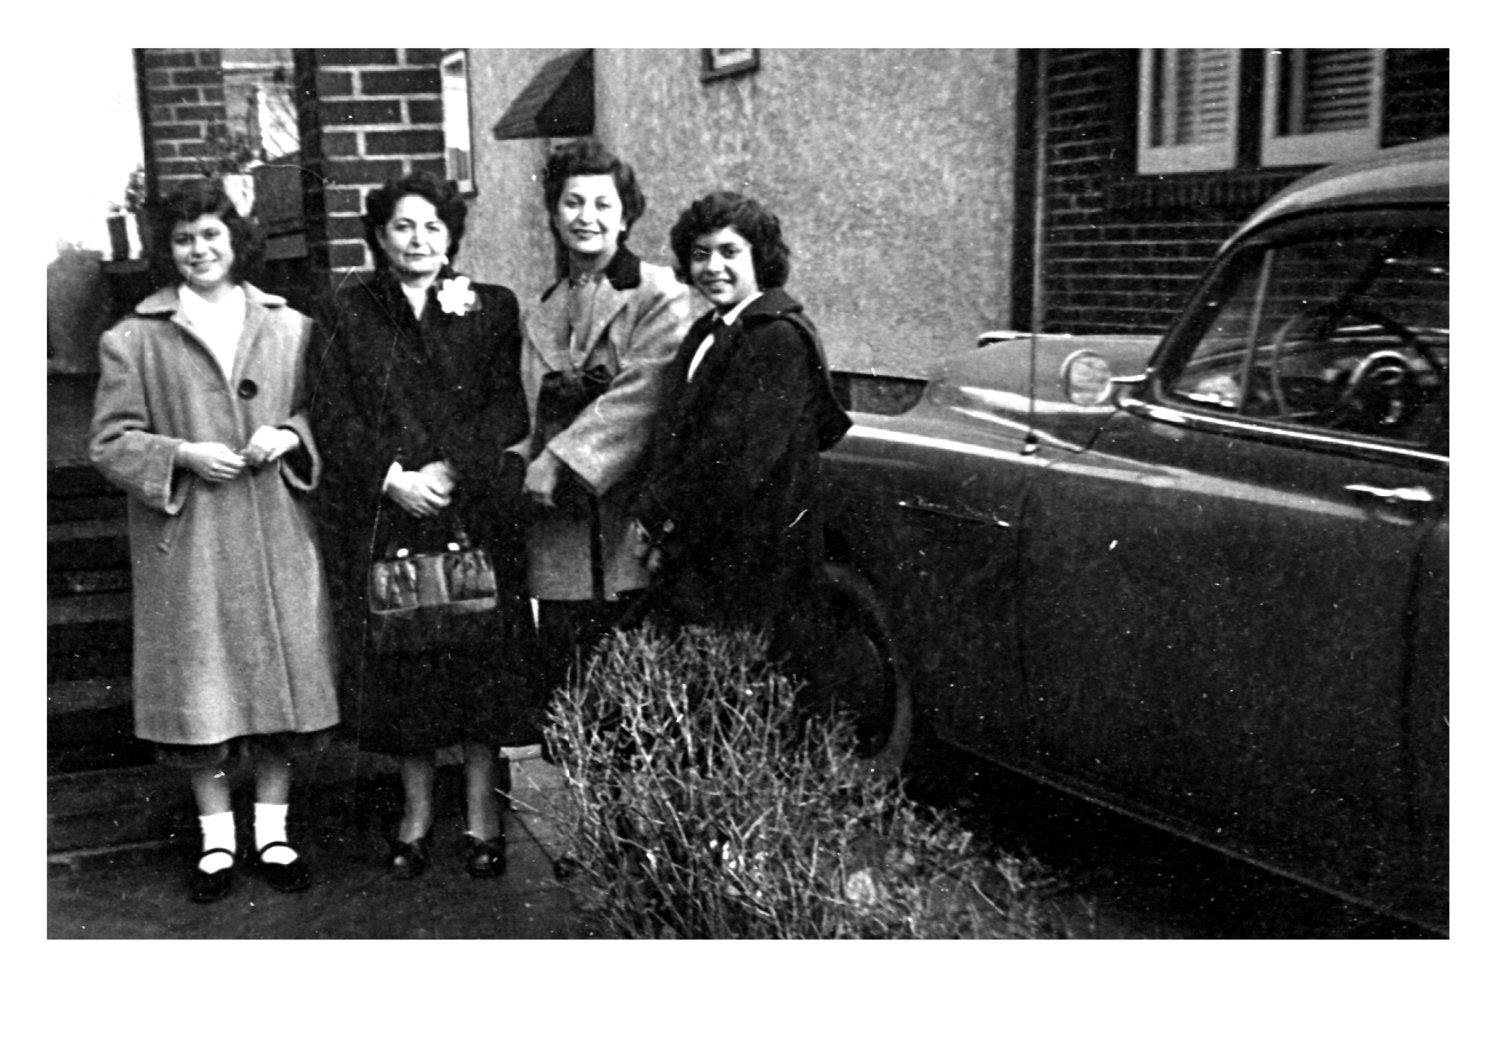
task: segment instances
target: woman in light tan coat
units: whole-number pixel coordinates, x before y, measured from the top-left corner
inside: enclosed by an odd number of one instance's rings
[[[288,842],[285,827],[293,755],[319,746],[338,719],[333,677],[330,615],[306,495],[318,482],[322,466],[305,417],[304,363],[310,324],[306,317],[240,279],[254,253],[253,231],[218,185],[205,182],[180,191],[156,210],[158,265],[174,269],[178,280],[158,290],[103,336],[90,454],[97,469],[127,492],[133,575],[135,725],[137,736],[156,743],[161,760],[188,768],[204,831],[203,852],[192,873],[190,898],[207,903],[227,895],[238,856],[226,769],[233,751],[252,755],[256,772],[255,867],[277,891],[299,891],[311,881],[308,865]]]
[[[690,294],[668,268],[643,262],[623,245],[646,205],[631,168],[595,140],[585,138],[554,149],[544,170],[543,191],[551,230],[566,252],[568,271],[523,318],[522,378],[533,423],[531,437],[517,449],[529,460],[525,488],[538,510],[527,540],[529,591],[539,605],[539,688],[545,698],[564,680],[571,665],[614,625],[629,599],[644,589],[649,579],[627,513],[632,483],[658,411],[664,374],[690,321]]]

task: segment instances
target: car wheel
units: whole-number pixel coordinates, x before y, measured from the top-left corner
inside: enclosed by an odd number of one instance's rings
[[[831,703],[835,710],[847,718],[854,732],[857,754],[871,761],[872,772],[886,778],[898,773],[911,743],[913,714],[908,675],[884,608],[870,584],[854,570],[829,563],[824,567],[823,584],[828,607],[831,644],[829,668]]]

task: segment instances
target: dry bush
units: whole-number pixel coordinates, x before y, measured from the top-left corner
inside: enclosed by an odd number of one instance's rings
[[[952,820],[914,805],[895,782],[874,779],[853,753],[847,727],[800,720],[791,683],[765,663],[763,639],[694,629],[671,638],[649,628],[617,634],[599,650],[580,679],[554,699],[547,739],[568,785],[560,814],[581,900],[603,933],[615,937],[773,938],[918,937],[1041,937],[1057,935],[1038,888],[1042,876],[1019,859],[982,852]]]

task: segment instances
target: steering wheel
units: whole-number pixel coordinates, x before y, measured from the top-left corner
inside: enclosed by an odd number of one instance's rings
[[[1393,350],[1381,350],[1370,353],[1355,365],[1327,416],[1326,425],[1333,428],[1341,428],[1353,421],[1362,419],[1365,424],[1357,430],[1386,430],[1399,426],[1419,404],[1412,396],[1416,390],[1417,375],[1410,362],[1403,354]]]
[[[1367,403],[1371,395],[1378,395],[1384,402],[1369,424],[1372,429],[1388,429],[1399,425],[1419,403],[1412,395],[1416,392],[1417,371],[1406,354],[1389,348],[1371,352],[1354,366],[1330,409],[1322,414],[1324,427],[1341,428],[1358,416],[1371,417],[1375,408]],[[1293,314],[1274,335],[1269,373],[1270,386],[1280,415],[1290,416],[1280,378],[1280,363],[1292,334],[1311,324],[1310,340],[1324,342],[1340,320],[1351,317],[1376,326],[1398,339],[1404,349],[1427,364],[1437,376],[1444,376],[1444,367],[1429,347],[1407,326],[1366,303],[1328,303]]]

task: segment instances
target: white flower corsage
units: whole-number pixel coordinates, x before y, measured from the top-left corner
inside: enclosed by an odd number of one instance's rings
[[[478,307],[478,298],[467,276],[459,275],[442,282],[437,293],[437,298],[442,310],[446,313],[461,316]]]

